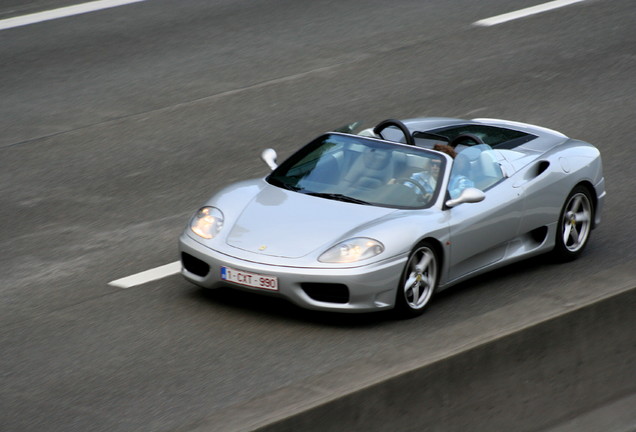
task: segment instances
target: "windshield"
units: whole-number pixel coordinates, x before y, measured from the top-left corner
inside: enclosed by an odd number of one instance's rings
[[[325,198],[363,204],[397,208],[424,208],[432,205],[439,192],[439,188],[445,167],[445,158],[438,153],[415,147],[382,142],[357,136],[334,134],[327,134],[316,139],[293,155],[271,173],[267,180],[270,184],[283,188]]]

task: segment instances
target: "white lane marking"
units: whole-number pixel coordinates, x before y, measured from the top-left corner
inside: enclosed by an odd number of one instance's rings
[[[481,26],[492,26],[513,20],[544,12],[563,7],[576,3],[582,2],[586,0],[556,0],[550,2],[508,13],[485,19],[480,20],[474,23],[474,25]]]
[[[75,5],[31,14],[0,20],[0,30],[3,30],[12,28],[71,16],[129,4],[145,1],[146,0],[99,0]]]
[[[180,272],[181,270],[181,261],[177,261],[145,271],[107,283],[109,285],[125,289],[167,277]]]

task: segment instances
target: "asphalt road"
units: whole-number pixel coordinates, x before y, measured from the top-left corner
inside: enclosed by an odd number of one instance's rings
[[[299,382],[343,375],[342,385],[360,378],[357,365],[408,360],[409,355],[443,356],[486,335],[610,291],[636,279],[634,114],[636,110],[636,4],[631,0],[592,0],[491,27],[472,25],[478,20],[536,4],[532,1],[404,0],[395,1],[149,0],[136,4],[0,31],[0,430],[5,431],[189,431],[204,423],[210,415]],[[587,252],[576,262],[558,267],[538,258],[465,283],[440,295],[429,311],[417,320],[393,321],[386,314],[338,315],[308,312],[277,300],[232,292],[203,292],[176,275],[125,290],[109,286],[108,282],[177,260],[176,240],[190,214],[222,184],[268,173],[258,155],[263,148],[275,147],[283,157],[318,134],[358,119],[372,125],[386,118],[407,118],[421,115],[506,118],[546,126],[598,145],[604,157],[608,195],[603,223],[594,233]],[[69,4],[70,0],[12,1],[0,3],[0,20]]]

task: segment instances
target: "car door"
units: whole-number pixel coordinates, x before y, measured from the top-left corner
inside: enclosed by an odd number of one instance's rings
[[[450,239],[449,267],[448,281],[454,280],[498,261],[504,258],[509,242],[517,236],[523,209],[522,190],[518,188],[514,188],[510,179],[504,177],[500,167],[496,174],[500,178],[483,181],[484,171],[479,169],[473,170],[471,185],[483,190],[485,194],[485,199],[477,203],[464,203],[445,210],[449,221]],[[476,162],[481,164],[496,163],[496,159],[486,155],[482,155]],[[486,167],[486,171],[493,172],[492,167]],[[451,180],[454,175],[451,171]],[[488,185],[483,188],[479,185]]]

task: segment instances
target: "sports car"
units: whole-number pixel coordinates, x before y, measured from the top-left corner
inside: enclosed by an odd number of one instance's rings
[[[178,241],[184,278],[207,289],[227,286],[285,298],[302,307],[318,310],[353,312],[393,309],[403,318],[422,314],[435,293],[479,274],[534,255],[549,253],[555,261],[569,261],[579,256],[589,242],[591,231],[599,224],[606,194],[600,151],[592,145],[549,129],[518,122],[490,119],[417,118],[403,121],[390,119],[358,132],[355,124],[319,136],[278,165],[275,149],[265,149],[261,155],[272,171],[266,177],[247,180],[227,186],[210,198],[193,216]]]

